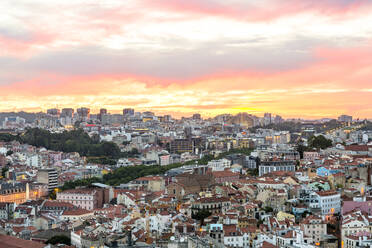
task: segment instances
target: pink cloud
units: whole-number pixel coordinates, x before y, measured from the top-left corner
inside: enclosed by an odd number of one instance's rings
[[[314,12],[326,15],[335,16],[353,15],[355,11],[365,10],[370,7],[372,3],[370,1],[360,0],[353,1],[343,0],[325,0],[321,1],[303,0],[288,0],[284,1],[278,0],[266,1],[262,1],[260,5],[248,1],[244,1],[231,3],[226,1],[210,0],[201,1],[197,0],[190,0],[186,1],[180,0],[169,1],[163,0],[143,0],[149,8],[160,9],[184,13],[199,15],[209,15],[249,21],[270,21],[278,18],[300,13],[303,12]]]

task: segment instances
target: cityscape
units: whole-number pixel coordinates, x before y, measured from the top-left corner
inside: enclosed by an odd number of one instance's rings
[[[0,171],[0,248],[372,248],[372,0],[79,0],[0,0]]]
[[[88,107],[59,109],[53,108],[43,113],[1,113],[0,144],[0,165],[1,169],[0,202],[0,242],[17,243],[39,247],[52,244],[69,247],[295,247],[368,247],[372,244],[371,231],[372,189],[372,122],[366,119],[356,119],[348,115],[341,115],[337,119],[327,118],[317,120],[289,119],[270,113],[259,116],[246,113],[218,115],[212,118],[204,118],[198,113],[178,119],[168,115],[157,115],[150,111],[138,112],[132,108],[124,108],[121,114],[111,114],[104,108],[92,115]]]

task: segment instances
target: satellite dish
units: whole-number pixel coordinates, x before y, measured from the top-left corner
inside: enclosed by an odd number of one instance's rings
[[[184,242],[184,238],[182,236],[180,239],[180,242]]]
[[[171,241],[175,241],[175,237],[173,235],[170,239]]]

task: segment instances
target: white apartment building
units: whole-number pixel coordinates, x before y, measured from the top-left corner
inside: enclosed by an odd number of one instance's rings
[[[223,158],[223,159],[209,161],[208,163],[208,167],[212,168],[212,171],[224,171],[226,167],[227,168],[230,168],[231,166],[231,161],[227,159]]]
[[[322,216],[337,214],[341,212],[341,194],[335,191],[330,190],[328,191],[323,191],[315,192],[310,195],[310,199],[311,197],[312,201],[310,204],[310,208],[319,208]]]

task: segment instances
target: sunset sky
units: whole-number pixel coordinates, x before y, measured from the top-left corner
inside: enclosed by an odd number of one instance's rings
[[[319,118],[348,114],[362,118],[372,118],[372,0],[109,0],[0,0],[0,111],[38,111],[53,107],[89,107],[94,111],[105,106],[112,114],[128,107],[141,111],[151,110],[159,114],[170,113],[178,117],[198,112],[205,116],[211,116],[222,113],[248,112],[260,116],[266,111],[288,117]]]

